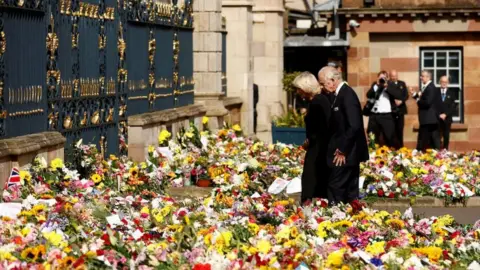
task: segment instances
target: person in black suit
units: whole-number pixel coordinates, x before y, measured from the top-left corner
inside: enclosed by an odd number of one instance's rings
[[[394,147],[395,145],[396,132],[395,125],[395,120],[398,109],[395,102],[395,99],[400,99],[401,97],[397,87],[394,83],[388,80],[388,73],[385,71],[380,71],[378,75],[377,81],[373,83],[367,94],[367,96],[369,103],[364,110],[364,114],[369,115],[369,120],[367,130],[368,133],[373,133],[375,136],[376,143],[382,145],[380,138],[383,134],[384,143],[389,147]]]
[[[306,149],[306,154],[304,162],[304,168],[302,176],[302,188],[301,201],[303,203],[314,198],[327,198],[327,183],[330,170],[327,165],[326,156],[327,146],[329,133],[328,132],[328,124],[330,116],[330,103],[327,97],[321,93],[321,88],[315,76],[309,72],[304,72],[295,78],[292,84],[297,88],[297,93],[309,103],[304,119],[306,127],[306,139],[304,145],[304,149]]]
[[[441,86],[439,90],[442,99],[444,112],[446,116],[445,119],[440,121],[440,129],[442,133],[443,141],[443,148],[448,150],[449,144],[451,126],[453,121],[453,115],[456,109],[455,94],[454,90],[448,88],[449,80],[447,76],[442,76],[440,79],[440,84]]]
[[[428,145],[429,147],[435,149],[440,149],[440,141],[439,124],[440,120],[445,120],[446,116],[443,112],[443,106],[440,93],[436,88],[431,79],[432,75],[429,71],[423,70],[421,74],[422,87],[420,92],[412,92],[412,97],[417,101],[419,121],[419,128],[417,144],[417,150],[426,150]]]
[[[390,73],[390,80],[397,88],[398,94],[399,92],[400,97],[399,99],[395,99],[395,103],[397,107],[397,113],[395,119],[395,125],[397,144],[398,149],[404,147],[404,134],[405,116],[408,112],[407,109],[406,102],[409,96],[407,86],[405,82],[398,79],[398,74],[396,70],[392,70]]]
[[[331,105],[331,113],[329,129],[330,133],[330,137],[327,148],[327,163],[331,169],[331,174],[328,183],[328,195],[329,203],[333,205],[340,202],[352,204],[353,208],[358,203],[359,191],[359,185],[360,163],[369,159],[369,152],[365,135],[361,105],[355,91],[342,81],[342,76],[335,68],[327,66],[321,69],[318,75],[321,86],[326,90],[336,95]]]

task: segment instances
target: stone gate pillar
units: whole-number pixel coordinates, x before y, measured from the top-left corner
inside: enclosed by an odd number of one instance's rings
[[[259,139],[270,142],[272,140],[271,133],[271,122],[273,117],[278,116],[284,113],[286,104],[286,94],[282,90],[283,66],[284,18],[284,0],[256,0],[253,9],[253,38],[252,51],[254,59],[254,83],[258,85],[259,89],[259,101],[257,106],[258,118],[257,135]]]
[[[227,82],[227,95],[230,97],[240,97],[243,103],[241,109],[241,122],[242,128],[245,134],[250,134],[254,132],[253,125],[254,110],[253,90],[252,57],[251,50],[253,34],[252,29],[253,23],[252,8],[254,4],[254,0],[222,0],[222,14],[226,21],[227,39],[227,66],[226,70]]]
[[[221,100],[223,96],[222,89],[222,18],[221,10],[222,8],[222,0],[195,0],[193,8],[194,14],[194,22],[193,45],[195,92],[195,104],[204,104],[207,109],[206,115],[211,118],[209,122],[210,128],[215,130],[223,125],[224,117],[228,112],[223,105]]]

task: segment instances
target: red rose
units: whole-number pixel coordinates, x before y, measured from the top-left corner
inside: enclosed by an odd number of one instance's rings
[[[104,250],[97,250],[96,252],[97,256],[103,256],[104,254]]]
[[[391,198],[394,198],[395,196],[393,192],[390,192],[389,196],[387,197]]]
[[[377,191],[377,193],[379,197],[383,197],[384,195],[384,191],[381,189]]]
[[[104,242],[106,246],[111,245],[110,238],[109,240],[109,236],[108,234],[104,234],[101,238]]]
[[[447,190],[447,192],[446,193],[451,196],[452,194],[453,196],[453,192],[451,190]]]

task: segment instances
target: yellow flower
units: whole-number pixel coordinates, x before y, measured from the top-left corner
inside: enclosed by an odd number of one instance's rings
[[[339,221],[333,224],[334,229],[335,228],[340,227],[347,228],[352,226],[353,224],[353,223],[347,220],[342,220],[340,221]]]
[[[400,229],[404,227],[404,222],[402,220],[396,219],[390,219],[386,221],[386,225],[391,226],[397,229]]]
[[[365,251],[375,256],[385,252],[384,248],[385,244],[384,240],[379,242],[376,242],[372,244],[370,244],[366,247]]]
[[[285,147],[282,151],[282,152],[283,155],[287,155],[291,153],[289,152],[291,152],[289,148]]]
[[[30,182],[32,176],[31,175],[28,171],[20,171],[20,176],[21,180],[26,180],[24,181]]]
[[[155,147],[152,145],[151,144],[148,148],[148,153],[153,153],[155,151]]]
[[[37,215],[42,213],[46,210],[46,206],[43,204],[39,204],[34,206],[33,206],[31,210],[34,215]]]
[[[299,232],[297,228],[298,227],[292,227],[291,231],[290,229],[290,234],[291,238],[297,238],[298,234],[299,236]]]
[[[18,259],[15,257],[9,252],[1,251],[0,249],[0,261],[4,261],[6,260],[10,261],[14,261]]]
[[[44,238],[51,244],[58,247],[65,247],[67,246],[63,239],[62,235],[59,234],[54,231],[47,233],[43,233]]]
[[[419,253],[423,255],[428,256],[429,260],[436,261],[438,261],[442,255],[442,250],[441,248],[432,246],[433,247],[414,248],[413,247],[412,251]]]
[[[345,249],[341,249],[331,253],[328,255],[326,265],[327,263],[327,267],[341,267],[343,263],[343,256],[344,258]]]
[[[243,130],[241,128],[238,124],[234,124],[236,125],[233,125],[232,129],[235,131],[239,132]]]
[[[112,154],[109,156],[110,160],[115,161],[117,160],[117,157],[114,155]]]
[[[146,206],[145,206],[141,209],[140,213],[143,214],[150,214],[150,211],[148,207]]]
[[[221,235],[222,239],[223,237],[223,242],[225,246],[229,247],[231,243],[231,238],[232,240],[233,236],[232,232],[228,231],[226,232],[222,232]]]
[[[162,144],[163,143],[171,137],[171,133],[170,132],[166,130],[162,130],[159,135],[158,138],[159,144]]]
[[[140,165],[141,169],[146,169],[147,167],[147,166],[146,162],[141,162]]]
[[[332,228],[332,224],[331,221],[327,220],[329,221],[325,221],[319,224],[317,230],[317,236],[318,236],[322,238],[326,238],[327,236],[327,232]]]
[[[208,123],[209,122],[209,118],[206,116],[205,115],[202,119],[202,122],[204,125]]]
[[[33,261],[37,260],[38,256],[38,254],[37,250],[31,247],[24,249],[21,253],[21,258],[24,259],[28,260]]]
[[[134,166],[129,169],[129,173],[131,177],[136,178],[138,175],[138,171],[139,171],[138,167]]]
[[[186,131],[185,136],[189,138],[193,138],[194,134],[191,132],[187,132]]]
[[[403,178],[404,175],[403,172],[399,172],[396,174],[396,178],[399,179]]]
[[[248,225],[248,229],[250,232],[251,233],[254,235],[256,235],[257,234],[259,230],[259,226],[257,224],[253,223],[249,223]]]
[[[267,254],[271,249],[271,245],[269,241],[263,240],[261,240],[257,242],[257,246],[256,247],[260,253]]]
[[[102,181],[102,177],[98,174],[93,174],[91,177],[92,181],[96,184]]]
[[[63,168],[64,167],[64,163],[63,162],[60,158],[55,158],[57,159],[52,160],[50,165],[52,169],[56,170],[59,169]]]

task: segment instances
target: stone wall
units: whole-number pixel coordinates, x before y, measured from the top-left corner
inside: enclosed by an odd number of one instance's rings
[[[283,56],[284,28],[283,24],[284,4],[284,0],[256,0],[253,9],[253,36],[252,53],[254,60],[254,83],[258,85],[259,91],[259,99],[257,107],[258,115],[257,135],[259,139],[269,142],[272,140],[271,129],[271,122],[273,117],[282,115],[285,111],[287,98],[286,93],[282,90],[283,66]]]
[[[463,72],[464,124],[454,124],[451,139],[451,149],[460,151],[475,149],[480,149],[480,87],[478,66],[480,65],[480,38],[475,31],[480,31],[479,22],[466,18],[449,18],[445,16],[441,18],[420,19],[422,18],[413,19],[409,18],[403,19],[396,18],[388,19],[354,18],[360,22],[360,27],[350,35],[351,46],[348,51],[348,80],[357,93],[361,101],[365,102],[367,90],[380,70],[387,70],[396,69],[399,74],[399,79],[404,81],[414,89],[419,89],[420,47],[463,47]],[[409,113],[406,117],[405,132],[406,145],[414,148],[417,138],[417,104],[411,99],[407,102]],[[450,33],[446,33],[447,28]]]
[[[195,15],[193,40],[194,62],[195,98],[195,104],[202,104],[207,108],[206,115],[212,118],[209,124],[211,129],[217,129],[223,123],[224,119],[228,112],[223,106],[221,100],[224,96],[222,89],[222,33],[224,30],[222,27],[222,0],[195,0],[193,8]]]
[[[56,158],[64,159],[64,150],[65,138],[58,132],[44,132],[8,139],[0,140],[0,190],[3,189],[5,183],[8,179],[13,166],[20,169],[29,165],[36,156],[43,157],[48,162]]]
[[[226,60],[227,97],[238,97],[242,99],[242,105],[240,110],[241,118],[241,126],[245,133],[250,134],[254,132],[253,125],[254,108],[253,91],[253,69],[252,44],[253,34],[252,30],[253,22],[252,8],[255,2],[251,0],[222,0],[222,14],[225,18],[227,35],[226,40],[227,62]]]
[[[174,136],[181,127],[188,127],[191,121],[201,130],[202,125],[202,117],[206,115],[207,109],[202,105],[190,105],[183,107],[154,112],[131,116],[128,119],[129,128],[128,129],[128,156],[133,160],[139,162],[144,161],[148,154],[148,147],[151,145],[158,146],[158,136],[162,130],[167,130]]]

